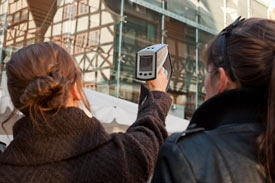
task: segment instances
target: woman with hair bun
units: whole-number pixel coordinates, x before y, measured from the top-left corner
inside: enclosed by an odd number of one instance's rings
[[[268,183],[275,183],[275,21],[266,19],[261,19],[253,18],[245,20],[240,18],[219,33],[209,45],[206,51],[205,58],[207,69],[205,80],[206,97],[207,99],[194,113],[191,120],[191,124],[188,130],[184,132],[174,134],[168,138],[166,143],[161,147],[153,179],[153,183]]]
[[[79,107],[83,105],[90,109],[89,104],[82,88],[81,73],[71,56],[61,47],[54,43],[46,42],[31,45],[16,52],[6,66],[9,93],[16,110],[21,111],[25,116],[16,122],[13,128],[14,139],[7,148],[0,156],[0,183],[31,183],[35,182],[44,183],[82,183],[86,182],[103,183],[125,182],[129,183],[146,182],[152,174],[159,147],[164,141],[167,136],[167,132],[165,128],[165,119],[171,104],[171,99],[168,94],[164,92],[168,81],[162,69],[156,80],[148,82],[148,88],[142,85],[137,120],[129,128],[126,133],[107,134],[98,120],[94,117],[89,116]]]

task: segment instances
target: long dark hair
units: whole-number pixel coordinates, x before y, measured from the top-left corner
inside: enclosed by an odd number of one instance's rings
[[[267,89],[266,108],[266,116],[264,122],[266,128],[265,132],[258,137],[257,141],[259,158],[263,163],[267,171],[267,176],[270,182],[275,182],[275,21],[266,19],[251,18],[240,22],[235,28],[233,28],[227,41],[226,52],[230,61],[230,68],[226,67],[222,53],[222,33],[215,37],[206,50],[205,57],[207,64],[207,66],[212,65],[216,71],[218,67],[222,67],[229,73],[231,72],[234,76],[238,85],[241,87],[260,88],[259,87]]]
[[[15,109],[8,118],[2,123],[2,127],[5,129],[3,125],[14,115],[16,110],[21,111],[25,116],[30,116],[35,126],[40,126],[35,119],[36,116],[42,116],[43,118],[45,112],[52,111],[56,114],[61,108],[65,108],[69,97],[70,88],[76,83],[82,103],[86,106],[88,110],[90,109],[88,101],[82,88],[82,82],[81,73],[74,60],[65,49],[54,43],[50,42],[45,42],[43,43],[37,43],[21,49],[13,54],[6,66],[7,79],[8,90]]]

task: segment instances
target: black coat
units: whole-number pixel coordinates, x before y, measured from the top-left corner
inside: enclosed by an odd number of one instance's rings
[[[198,124],[196,128],[190,127],[187,131],[174,134],[170,136],[160,150],[152,182],[157,183],[250,183],[262,183],[266,182],[266,177],[263,165],[258,161],[257,154],[256,138],[262,133],[264,129],[262,122],[265,117],[265,97],[264,92],[250,89],[238,89],[225,92],[219,95],[215,96],[208,100],[197,109],[192,118],[191,123],[191,127],[194,123]]]
[[[0,183],[138,183],[142,183],[147,181],[152,174],[157,157],[159,147],[164,141],[167,136],[164,122],[171,104],[171,98],[166,93],[160,92],[151,92],[143,88],[141,99],[145,101],[140,105],[137,119],[135,123],[124,133],[107,134],[100,123],[96,118],[88,118],[83,111],[74,107],[63,109],[55,116],[46,115],[47,121],[50,127],[43,125],[46,121],[40,121],[39,131],[31,122],[29,117],[25,117],[16,122],[14,129],[14,139],[4,152],[0,157]]]

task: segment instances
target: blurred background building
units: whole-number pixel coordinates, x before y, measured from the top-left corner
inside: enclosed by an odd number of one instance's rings
[[[0,0],[0,55],[1,69],[0,78],[5,72],[5,64],[9,59],[12,53],[23,47],[37,42],[52,41],[60,45],[73,55],[83,74],[84,85],[97,91],[134,102],[138,102],[140,81],[134,78],[135,59],[137,51],[152,44],[164,43],[168,44],[173,65],[174,71],[169,91],[173,99],[172,113],[180,117],[190,118],[194,110],[204,101],[205,91],[203,82],[205,73],[205,69],[203,61],[203,52],[208,42],[221,30],[239,16],[247,18],[252,17],[259,17],[266,18],[272,14],[267,12],[270,0]],[[1,85],[6,84],[1,81]]]
[[[275,20],[275,0],[271,0],[269,6],[268,13],[268,17],[273,20]]]

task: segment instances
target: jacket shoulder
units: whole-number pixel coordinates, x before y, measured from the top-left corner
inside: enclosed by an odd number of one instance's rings
[[[190,128],[184,131],[172,134],[169,138],[168,136],[167,142],[173,143],[177,143],[181,140],[180,139],[186,136],[189,136],[195,134],[201,133],[206,129],[202,128]]]

